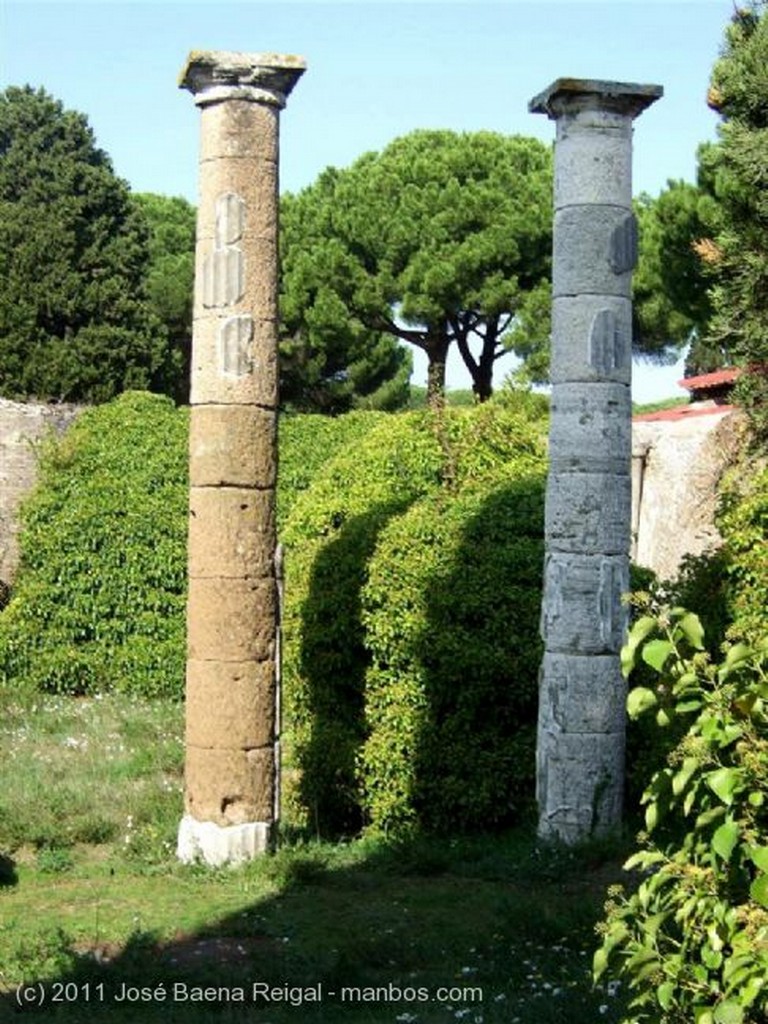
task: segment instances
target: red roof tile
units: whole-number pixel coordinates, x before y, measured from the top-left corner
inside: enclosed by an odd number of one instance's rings
[[[633,422],[666,421],[686,419],[707,415],[730,413],[736,406],[724,404],[715,404],[709,405],[691,404],[640,414],[633,416]]]
[[[732,383],[739,377],[742,371],[740,367],[730,367],[709,373],[690,377],[685,377],[678,381],[678,385],[683,388],[690,391],[700,391],[721,386],[725,384]]]

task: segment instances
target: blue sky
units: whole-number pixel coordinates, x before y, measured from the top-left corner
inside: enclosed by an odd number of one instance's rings
[[[697,144],[715,137],[717,119],[704,103],[708,79],[733,7],[731,0],[606,0],[602,2],[447,2],[440,0],[373,2],[304,2],[257,0],[238,3],[191,0],[182,3],[144,2],[0,0],[0,89],[12,84],[41,86],[70,108],[86,113],[100,146],[110,154],[116,171],[134,189],[196,199],[198,114],[190,95],[176,87],[176,79],[190,49],[222,49],[295,53],[305,56],[309,68],[290,98],[281,123],[281,188],[294,191],[310,184],[328,164],[341,166],[415,128],[485,129],[552,140],[555,128],[545,117],[528,114],[527,101],[558,76],[601,78],[662,84],[666,95],[635,122],[634,191],[658,194],[669,177],[694,180]],[[679,368],[653,369],[637,366],[634,389],[636,400],[675,394]],[[467,386],[458,361],[449,365],[449,384]],[[425,368],[417,360],[415,379],[420,382]]]

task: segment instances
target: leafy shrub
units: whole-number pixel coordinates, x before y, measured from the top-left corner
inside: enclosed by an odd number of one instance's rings
[[[396,829],[414,820],[428,827],[454,826],[470,802],[471,786],[458,778],[473,756],[484,779],[498,769],[500,778],[488,783],[479,819],[499,793],[505,793],[492,818],[507,814],[522,762],[512,744],[519,724],[531,722],[529,705],[538,666],[538,608],[541,580],[542,485],[543,449],[540,427],[513,410],[491,405],[475,409],[398,415],[370,432],[357,449],[330,462],[295,507],[284,532],[287,554],[284,673],[284,691],[291,752],[286,807],[289,818],[326,831],[357,829],[363,812],[376,827]],[[434,697],[438,732],[418,734],[419,778],[441,776],[430,791],[412,795],[407,785],[409,751],[415,755],[413,709]],[[449,673],[439,697],[424,686],[444,670]],[[499,607],[499,587],[514,585],[507,608]],[[470,750],[458,766],[450,762],[460,747]],[[510,747],[501,764],[501,731]],[[464,701],[455,696],[457,678],[463,683]],[[421,813],[416,807],[434,804],[434,813]],[[516,705],[527,708],[512,725]],[[491,754],[482,749],[494,734]],[[533,763],[530,735],[524,743]],[[537,479],[518,484],[518,475]],[[432,795],[447,786],[436,804]],[[464,732],[478,728],[477,740]]]
[[[292,823],[313,822],[319,830],[356,830],[361,820],[354,767],[355,752],[362,739],[362,692],[369,656],[360,619],[360,593],[377,537],[387,520],[405,509],[420,495],[439,486],[443,458],[428,415],[415,413],[388,417],[353,448],[342,452],[322,468],[311,487],[298,498],[284,529],[286,592],[284,615],[283,681],[286,752],[283,807]]]
[[[768,633],[768,467],[764,467],[759,473],[740,474],[737,483],[724,492],[718,524],[724,537],[727,555],[726,569],[729,610],[733,621],[729,631],[733,637],[752,641]]]
[[[303,415],[282,415],[279,426],[279,470],[277,506],[279,528],[284,524],[298,496],[309,487],[322,466],[342,451],[355,445],[371,430],[386,418],[386,413],[367,411],[359,411],[336,417],[309,414]]]
[[[658,580],[650,570],[633,567],[630,579],[634,617],[652,610],[659,614],[664,607],[684,606],[697,615],[702,624],[707,650],[713,658],[717,658],[730,623],[727,596],[726,549],[716,549],[694,556],[684,556],[677,577],[671,580]],[[667,728],[659,730],[652,716],[637,716],[628,722],[625,784],[626,806],[630,815],[637,815],[642,796],[651,777],[666,765],[668,756],[681,740],[687,724],[679,718]],[[655,685],[656,673],[641,659],[637,659],[629,679],[631,687],[651,687]]]
[[[597,978],[610,971],[625,976],[633,993],[628,1020],[634,1024],[688,1022],[699,1024],[756,1024],[768,1015],[768,808],[768,639],[751,648],[744,644],[731,645],[719,666],[704,652],[703,633],[698,616],[677,607],[658,617],[646,615],[636,621],[622,656],[627,675],[640,657],[658,674],[657,686],[633,688],[627,701],[631,715],[654,714],[659,728],[683,719],[688,729],[664,768],[655,774],[644,795],[646,831],[641,837],[642,848],[624,867],[642,871],[641,882],[630,896],[614,891],[604,929],[604,940],[594,959]]]
[[[187,493],[186,418],[169,399],[142,393],[126,393],[109,405],[84,412],[61,441],[51,441],[41,449],[41,484],[24,506],[20,572],[13,598],[0,617],[0,681],[22,681],[38,689],[79,695],[108,689],[127,690],[147,696],[180,693],[183,681]]]
[[[63,438],[50,440],[41,448],[40,484],[24,506],[20,573],[12,599],[0,617],[0,681],[26,684],[37,689],[76,694],[123,690],[147,697],[183,694],[186,572],[187,492],[187,414],[164,398],[144,393],[126,393],[110,404],[85,411]],[[316,416],[287,417],[281,422],[278,507],[283,519],[319,467],[340,449],[353,444],[377,423],[383,414],[357,413],[335,419]]]
[[[514,463],[471,491],[449,500],[441,493],[427,496],[385,527],[370,566],[362,597],[366,642],[372,658],[365,685],[366,738],[359,760],[364,806],[370,824],[377,830],[397,833],[415,824],[431,830],[490,827],[505,821],[533,796],[537,676],[542,651],[538,638],[543,554],[543,478],[540,466],[528,467],[527,474]]]

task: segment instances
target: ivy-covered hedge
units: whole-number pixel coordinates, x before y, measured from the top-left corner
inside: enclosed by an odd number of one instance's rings
[[[538,637],[542,567],[543,475],[535,459],[513,458],[507,468],[500,468],[471,490],[447,500],[442,492],[427,496],[383,529],[362,595],[363,621],[372,662],[365,676],[365,740],[357,760],[366,820],[378,831],[402,831],[416,825],[433,830],[488,828],[508,820],[530,801],[533,792],[537,679],[541,651]]]
[[[743,474],[725,494],[718,524],[725,540],[728,607],[733,621],[730,631],[731,635],[753,641],[768,634],[768,467],[764,466],[760,472]]]
[[[63,438],[48,441],[40,449],[40,483],[24,505],[20,571],[10,602],[0,615],[0,682],[71,694],[123,689],[142,697],[183,694],[186,567],[188,416],[167,398],[136,391],[84,412]],[[278,509],[282,520],[321,464],[371,430],[382,414],[362,412],[335,419],[316,416],[285,417],[280,424],[280,475]]]
[[[352,447],[377,425],[387,418],[387,413],[372,411],[354,411],[338,417],[333,417],[313,414],[282,415],[279,424],[279,469],[277,503],[278,526],[282,527],[298,496],[310,486],[321,467],[341,451]]]
[[[144,393],[126,393],[110,404],[85,411],[60,441],[49,441],[41,450],[41,483],[24,506],[20,573],[9,605],[0,615],[0,681],[27,685],[43,690],[76,694],[125,689],[146,696],[180,694],[184,673],[184,610],[186,589],[187,421],[169,399]]]
[[[297,503],[283,533],[287,550],[284,685],[289,770],[283,784],[289,818],[325,833],[357,829],[361,823],[394,832],[417,825],[432,828],[485,826],[505,820],[532,788],[536,674],[538,670],[538,608],[541,587],[544,454],[538,406],[520,411],[493,404],[479,409],[397,415],[370,432],[358,448],[329,463]]]

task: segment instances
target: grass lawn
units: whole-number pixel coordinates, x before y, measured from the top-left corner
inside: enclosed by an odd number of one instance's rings
[[[295,842],[244,868],[215,870],[178,865],[174,855],[175,830],[181,815],[182,710],[169,702],[137,703],[119,695],[94,699],[19,697],[0,691],[0,758],[4,768],[0,795],[0,1007],[0,1020],[17,1020],[20,1000],[26,1019],[83,1024],[102,1019],[119,1022],[256,1022],[274,1024],[327,1022],[425,1024],[454,1021],[470,1024],[580,1024],[621,1019],[621,992],[591,987],[591,958],[607,886],[620,879],[623,850],[606,846],[574,851],[539,848],[529,827],[492,837],[460,837],[396,845],[365,840],[348,843]]]

